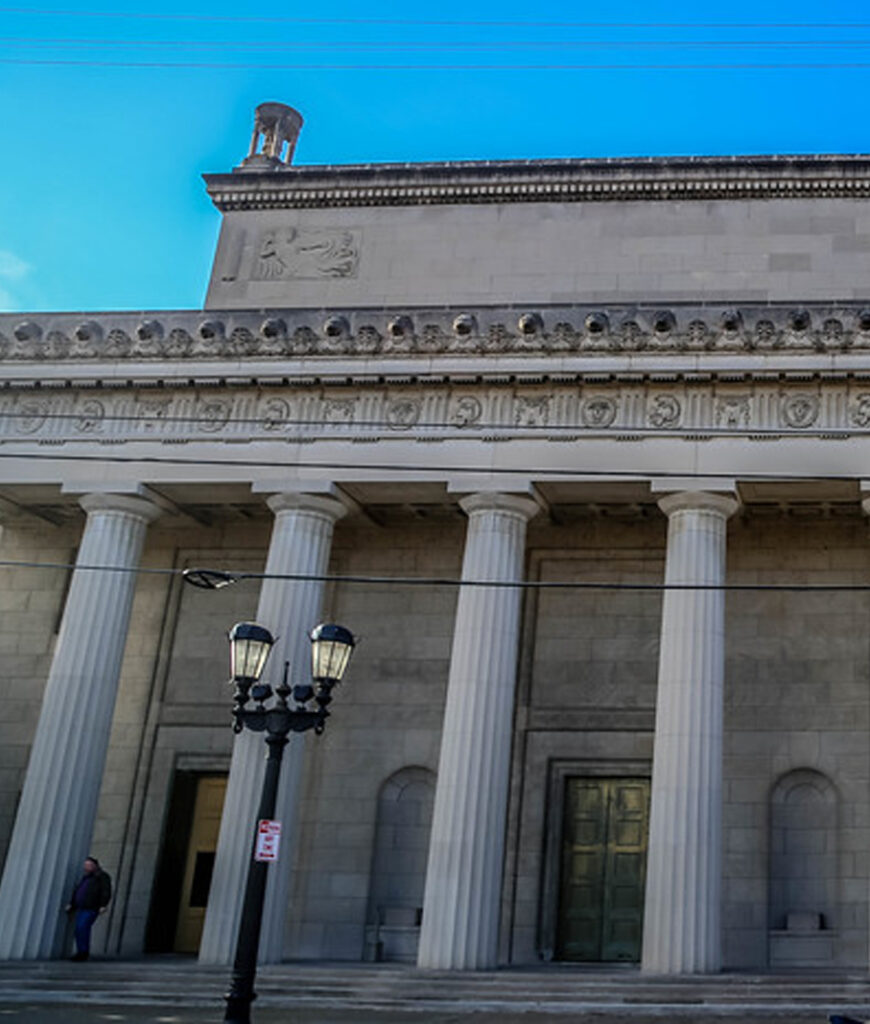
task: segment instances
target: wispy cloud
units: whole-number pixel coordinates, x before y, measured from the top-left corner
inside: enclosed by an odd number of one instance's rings
[[[11,251],[0,249],[0,309],[5,309],[11,311],[20,307],[21,299],[12,285],[23,283],[32,269],[31,265]]]
[[[0,278],[9,281],[19,281],[26,277],[32,268],[30,264],[25,261],[12,252],[7,250],[0,250]]]

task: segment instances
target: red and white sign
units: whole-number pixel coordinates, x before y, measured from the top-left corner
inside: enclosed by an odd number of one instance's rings
[[[257,832],[254,856],[255,861],[265,862],[278,861],[281,831],[281,822],[276,820],[263,819],[258,821]]]

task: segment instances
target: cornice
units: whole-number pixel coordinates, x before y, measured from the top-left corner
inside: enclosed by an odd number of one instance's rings
[[[166,311],[80,314],[0,314],[0,363],[3,387],[36,380],[50,384],[127,379],[138,385],[189,380],[201,384],[260,378],[330,379],[348,384],[373,380],[446,376],[455,380],[494,377],[613,377],[754,374],[866,374],[870,368],[870,304],[854,302],[794,304],[605,306],[563,305],[528,309],[509,307],[238,311]]]
[[[870,155],[797,155],[773,156],[632,158],[513,161],[487,161],[282,167],[277,170],[204,175],[208,193],[220,211],[278,209],[490,203],[805,198],[865,198],[870,196]]]

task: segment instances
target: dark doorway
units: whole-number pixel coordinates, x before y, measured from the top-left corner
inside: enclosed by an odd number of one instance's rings
[[[636,962],[640,959],[648,830],[650,784],[648,779],[575,777],[565,782],[556,957],[562,960],[607,962],[620,961]]]
[[[186,771],[177,771],[174,778],[146,934],[146,951],[197,953],[205,914],[227,779],[226,774],[208,774]]]

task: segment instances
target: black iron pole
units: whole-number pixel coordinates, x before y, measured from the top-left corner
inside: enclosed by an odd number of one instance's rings
[[[230,989],[225,998],[227,1006],[224,1021],[233,1024],[251,1024],[250,1007],[256,996],[254,989],[258,951],[268,869],[268,862],[254,860],[254,853],[257,837],[255,825],[242,913],[238,936]],[[281,761],[288,736],[267,732],[268,753],[257,821],[274,818]]]

